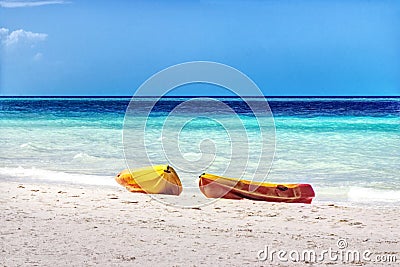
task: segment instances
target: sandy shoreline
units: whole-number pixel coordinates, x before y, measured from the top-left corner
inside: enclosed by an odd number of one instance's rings
[[[269,250],[303,251],[311,248],[317,252],[331,248],[338,251],[337,241],[342,238],[348,243],[347,250],[372,251],[371,260],[376,261],[376,255],[396,255],[397,263],[383,263],[363,261],[359,263],[345,263],[327,258],[324,262],[311,265],[397,266],[400,261],[400,240],[398,208],[384,207],[339,206],[335,204],[314,204],[310,205],[269,203],[265,202],[222,200],[199,209],[183,209],[165,206],[145,195],[130,193],[123,188],[101,187],[7,182],[1,181],[0,185],[1,217],[1,236],[0,263],[5,266],[19,266],[23,265],[36,266],[77,266],[98,264],[102,266],[151,266],[216,266],[292,266],[294,262],[281,262],[275,257],[274,261],[259,261],[257,257],[258,252],[268,246]],[[310,265],[307,261],[295,265]]]

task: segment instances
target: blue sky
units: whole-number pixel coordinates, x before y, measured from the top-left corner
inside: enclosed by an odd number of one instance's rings
[[[147,78],[166,67],[183,62],[199,60],[220,62],[238,69],[255,81],[265,95],[400,95],[400,1],[375,0],[363,1],[316,1],[138,1],[0,1],[0,36],[1,40],[0,77],[0,95],[131,95]],[[200,86],[196,89],[192,86],[187,90],[180,90],[178,94],[224,94],[224,90]]]

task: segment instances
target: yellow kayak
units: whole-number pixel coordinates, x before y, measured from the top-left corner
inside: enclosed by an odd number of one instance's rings
[[[119,173],[115,178],[117,182],[131,192],[143,193],[148,194],[156,194],[179,195],[182,191],[182,185],[180,180],[177,174],[173,168],[168,165],[157,165],[159,166],[154,166],[133,170],[126,169]]]

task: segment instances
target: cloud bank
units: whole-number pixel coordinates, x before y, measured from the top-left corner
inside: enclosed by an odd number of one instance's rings
[[[26,31],[22,29],[17,30],[10,32],[10,30],[6,28],[0,28],[0,39],[2,44],[6,46],[10,46],[15,45],[19,43],[32,43],[46,40],[46,39],[48,35],[44,33],[35,33],[30,31]]]
[[[61,0],[49,0],[47,1],[0,1],[0,7],[7,8],[12,8],[29,7],[33,7],[47,5],[59,4],[63,4],[68,3],[68,2]]]

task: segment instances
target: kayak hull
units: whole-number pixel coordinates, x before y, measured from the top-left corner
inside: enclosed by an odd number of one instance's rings
[[[199,182],[199,186],[201,191],[206,197],[211,198],[242,199],[247,199],[272,202],[301,203],[310,204],[315,196],[312,186],[308,184],[282,184],[262,183],[223,177],[210,174],[201,174]]]
[[[154,194],[179,195],[182,191],[182,187],[181,182],[177,174],[173,168],[167,165],[159,165],[140,169],[134,170],[125,169],[116,176],[115,179],[119,184],[123,186],[128,190],[135,193]]]

